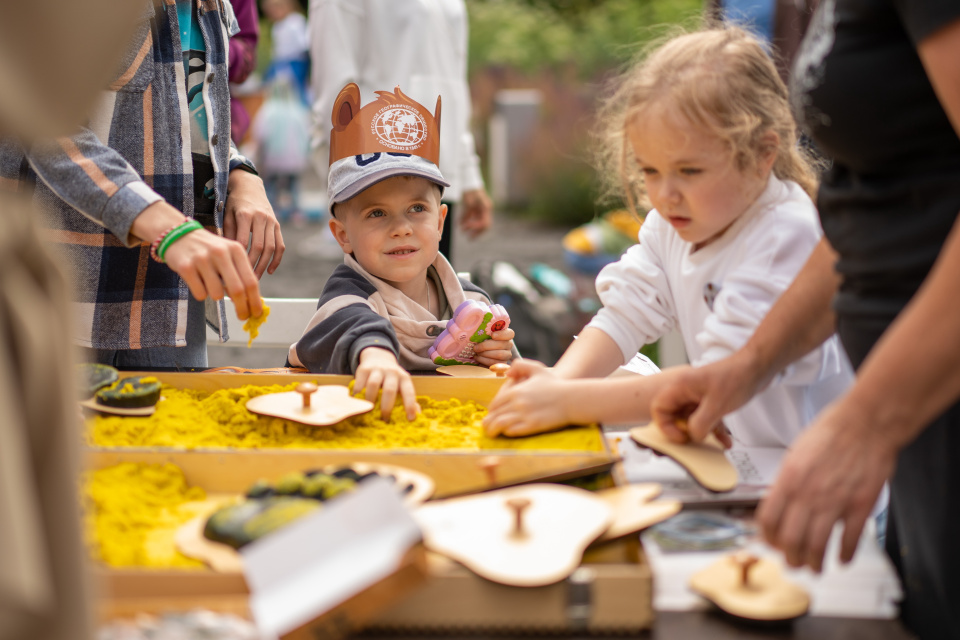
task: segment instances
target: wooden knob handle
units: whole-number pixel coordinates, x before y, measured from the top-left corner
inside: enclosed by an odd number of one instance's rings
[[[530,499],[526,498],[513,498],[506,501],[507,506],[514,511],[515,520],[514,521],[514,528],[512,532],[513,536],[517,537],[526,535],[523,524],[523,512],[529,507],[531,503]]]
[[[499,378],[505,377],[506,374],[510,367],[510,365],[505,363],[495,363],[488,368]]]
[[[746,587],[749,583],[749,574],[753,566],[759,562],[759,558],[752,554],[744,552],[733,555],[732,558],[733,562],[738,565],[741,571],[741,586]]]
[[[497,468],[499,467],[501,461],[498,456],[487,456],[480,459],[477,464],[487,475],[488,484],[492,486],[496,485]]]
[[[316,384],[308,382],[302,382],[294,390],[303,396],[303,409],[306,410],[310,409],[311,405],[311,396],[318,388]]]

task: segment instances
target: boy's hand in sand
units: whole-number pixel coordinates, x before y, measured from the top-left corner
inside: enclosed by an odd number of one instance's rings
[[[367,347],[360,352],[360,362],[355,373],[354,391],[365,389],[364,399],[376,403],[378,392],[383,391],[380,398],[381,416],[384,421],[388,419],[396,401],[398,392],[405,408],[407,420],[413,420],[420,411],[420,407],[416,400],[416,395],[411,376],[398,362],[394,354],[389,350],[376,347]]]

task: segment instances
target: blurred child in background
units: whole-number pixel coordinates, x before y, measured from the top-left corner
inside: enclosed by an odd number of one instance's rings
[[[282,70],[271,80],[269,95],[257,113],[253,123],[251,133],[256,149],[257,166],[264,183],[268,198],[279,221],[304,222],[305,217],[300,207],[300,176],[308,166],[310,114],[309,109],[298,96],[294,79],[288,70]]]

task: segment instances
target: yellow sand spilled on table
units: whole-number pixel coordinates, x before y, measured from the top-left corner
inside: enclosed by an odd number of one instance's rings
[[[412,422],[406,419],[402,405],[395,406],[389,422],[380,419],[379,405],[370,412],[327,427],[309,426],[281,419],[254,414],[244,407],[248,399],[267,393],[276,393],[294,390],[294,385],[246,386],[215,391],[181,390],[164,385],[161,399],[151,417],[94,416],[88,423],[87,441],[90,445],[109,447],[246,448],[367,449],[462,450],[470,451],[516,449],[532,450],[601,451],[603,447],[599,430],[594,427],[579,427],[523,438],[486,438],[481,423],[488,410],[474,401],[436,400],[425,396],[417,397],[423,411]]]

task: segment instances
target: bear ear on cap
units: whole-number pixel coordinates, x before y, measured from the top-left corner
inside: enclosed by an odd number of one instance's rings
[[[333,128],[337,131],[343,131],[350,122],[359,114],[360,108],[360,90],[357,84],[351,83],[342,88],[335,101],[331,116]]]

